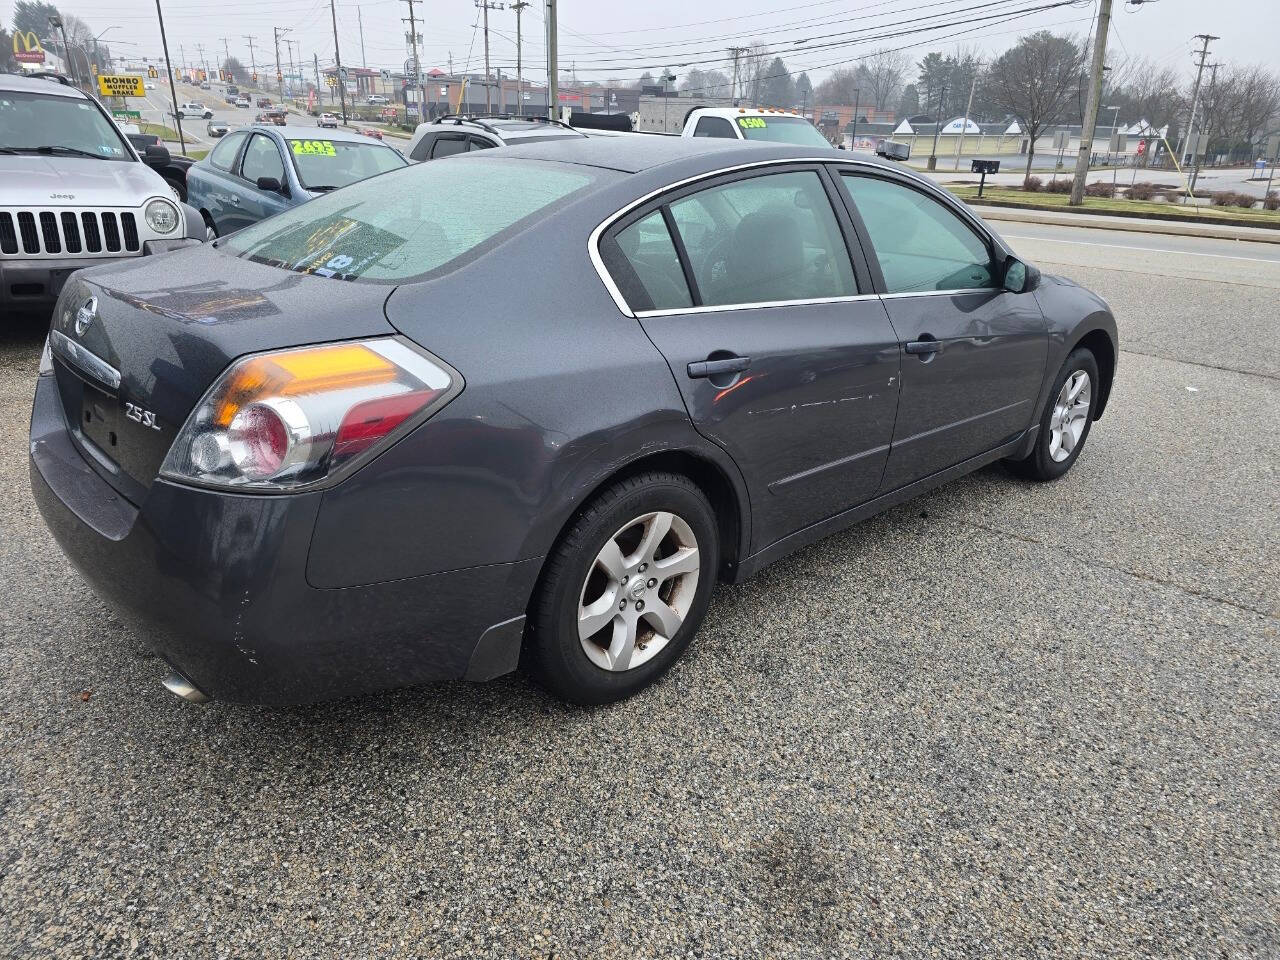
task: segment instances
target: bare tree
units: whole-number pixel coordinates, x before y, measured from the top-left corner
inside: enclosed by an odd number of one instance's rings
[[[742,74],[746,79],[748,98],[753,106],[760,105],[768,72],[768,66],[771,58],[769,48],[764,44],[757,42],[752,42],[748,48],[743,59]]]
[[[864,85],[864,99],[878,111],[884,111],[900,97],[909,65],[909,59],[903,52],[881,49],[874,52],[864,60],[858,71],[860,80]]]
[[[986,74],[986,89],[989,100],[1016,118],[1029,140],[1028,159],[1024,181],[1031,173],[1037,137],[1067,110],[1085,64],[1085,46],[1072,38],[1041,31],[1025,37],[995,60]]]
[[[859,82],[857,70],[850,68],[836,68],[829,77],[817,86],[814,96],[814,102],[829,105],[852,105],[855,101],[855,91],[859,86]]]

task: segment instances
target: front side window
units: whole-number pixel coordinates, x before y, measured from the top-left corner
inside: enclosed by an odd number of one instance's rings
[[[808,170],[750,177],[707,189],[673,202],[669,207],[687,254],[703,305],[729,305],[842,297],[857,294],[851,263],[839,226],[818,173]]]
[[[269,177],[284,183],[284,168],[276,144],[266,136],[259,134],[252,137],[246,149],[242,162],[241,175],[251,183],[256,183],[259,178]]]
[[[406,162],[395,149],[375,142],[339,141],[324,139],[289,139],[287,143],[300,185],[311,191],[325,191],[335,189],[404,166]]]
[[[230,171],[237,153],[244,140],[246,135],[242,133],[235,133],[220,142],[213,150],[209,156],[210,165],[222,171]]]
[[[486,157],[470,163],[413,165],[323,196],[250,226],[220,241],[221,248],[244,258],[290,270],[346,280],[401,282],[441,272],[473,251],[490,248],[532,223],[539,213],[599,181],[621,175],[598,168]]]
[[[723,138],[736,139],[731,123],[723,117],[704,116],[698,120],[694,132],[694,137]]]
[[[879,262],[887,293],[903,293],[997,287],[991,253],[986,243],[957,216],[938,201],[913,188],[874,177],[842,173],[840,180],[862,218]]]
[[[0,96],[0,151],[61,156],[85,156],[103,160],[134,162],[135,158],[117,127],[106,118],[93,102],[85,98],[43,94],[21,91],[1,91]]]
[[[618,232],[615,238],[618,248],[648,299],[648,304],[633,294],[628,301],[636,303],[638,309],[678,309],[692,306],[692,300],[675,247],[660,208]],[[632,284],[623,282],[624,292],[632,292],[626,289]]]

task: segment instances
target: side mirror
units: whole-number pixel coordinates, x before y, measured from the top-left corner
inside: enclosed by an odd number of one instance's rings
[[[256,185],[258,189],[269,192],[282,192],[282,185],[279,179],[272,177],[259,177],[256,181]]]
[[[1018,294],[1034,291],[1038,285],[1040,278],[1040,270],[1034,266],[1026,264],[1011,255],[1005,260],[1004,269],[1003,287],[1006,291]]]
[[[146,146],[143,152],[143,161],[149,165],[166,165],[170,163],[171,158],[170,153],[167,148],[160,144],[151,144]]]

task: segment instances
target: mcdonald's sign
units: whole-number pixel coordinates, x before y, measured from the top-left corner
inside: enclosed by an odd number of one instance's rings
[[[21,62],[36,63],[45,63],[45,53],[36,34],[32,31],[15,31],[13,38],[13,52],[15,59]]]

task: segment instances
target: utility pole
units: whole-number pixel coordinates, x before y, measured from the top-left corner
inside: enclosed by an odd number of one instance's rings
[[[248,42],[251,61],[251,82],[256,83],[256,62],[253,45],[256,38],[251,35],[242,35]]]
[[[285,41],[288,51],[290,71],[290,78],[295,77],[294,56],[293,46],[300,46],[300,42],[287,39]]]
[[[1198,55],[1199,59],[1196,82],[1194,88],[1192,105],[1186,129],[1181,133],[1178,151],[1178,162],[1182,163],[1184,159],[1184,148],[1187,144],[1194,125],[1199,102],[1199,94],[1203,71],[1206,64],[1209,43],[1220,37],[1206,34],[1200,34],[1195,36],[1202,41],[1202,48]]]
[[[733,74],[731,90],[731,97],[734,107],[738,105],[739,98],[738,95],[739,65],[740,57],[748,51],[746,47],[735,46],[728,48],[728,52],[733,61]]]
[[[1105,58],[1112,7],[1112,0],[1101,0],[1092,54],[1090,85],[1073,182],[1069,200],[1070,205],[1077,206],[1083,204],[1087,175],[1091,159],[1094,134],[1101,102]]]
[[[283,76],[280,57],[279,44],[281,36],[290,32],[290,28],[285,28],[273,27],[273,35],[274,43],[277,81],[280,95],[283,96]]]
[[[490,9],[500,10],[505,8],[505,3],[496,3],[489,0],[474,0],[475,6],[482,9],[483,15],[485,74],[486,112],[492,113],[492,104],[490,82],[490,51],[488,13]]]
[[[860,104],[860,88],[855,88],[855,102],[853,114],[851,137],[851,150],[856,148],[856,136],[858,120],[858,115]]]
[[[230,53],[229,52],[229,38],[223,37],[222,39],[224,43],[224,52],[225,56],[224,65],[229,72]],[[226,82],[234,82],[232,78]]]
[[[426,120],[426,112],[425,97],[423,88],[421,66],[419,58],[414,4],[415,0],[406,0],[409,7],[410,43],[414,68],[414,75],[413,86],[418,92],[418,118],[420,122]]]
[[[548,107],[549,119],[559,119],[558,94],[558,34],[556,0],[546,0],[546,50],[548,81]]]
[[[166,66],[171,92],[173,114],[180,140],[181,151],[185,157],[187,153],[184,135],[182,129],[182,122],[179,115],[173,67],[169,57],[169,52],[160,1],[156,0],[156,6]]]
[[[357,7],[358,17],[358,21],[362,59],[362,67],[367,69],[367,60],[363,35],[362,16],[362,10],[360,6]]]
[[[522,46],[521,17],[523,9],[529,6],[528,0],[518,0],[509,7],[515,11],[517,19],[517,91],[516,95],[517,103],[517,116],[523,116],[523,90],[522,67]]]
[[[348,120],[345,102],[345,80],[344,71],[341,64],[338,34],[336,23],[336,10],[334,0],[330,0],[331,16],[335,45],[335,60],[337,79],[337,85],[339,90],[342,119],[343,126],[347,124]]]
[[[203,45],[197,42],[196,46],[198,57],[197,63],[198,65],[198,69],[203,69],[207,79],[207,63],[204,56]]]
[[[931,171],[936,170],[937,155],[937,146],[941,125],[940,121],[942,108],[945,101],[946,91],[946,85],[941,85],[935,121],[935,132],[931,154],[928,160],[927,169]],[[1104,0],[1104,2],[1109,2],[1109,0]]]
[[[958,170],[962,150],[976,90],[976,84],[981,72],[982,64],[979,60],[974,67],[974,75],[966,108],[964,120],[956,152],[954,169]]]
[[[1203,132],[1200,136],[1202,140],[1206,139],[1209,131],[1209,123],[1208,119],[1210,106],[1213,102],[1213,96],[1216,86],[1216,76],[1221,64],[1215,63],[1208,66],[1211,72],[1211,78],[1204,118],[1202,124]],[[1203,155],[1208,151],[1198,143],[1193,151],[1192,162],[1192,175],[1190,181],[1190,190],[1193,197],[1200,170]]]

